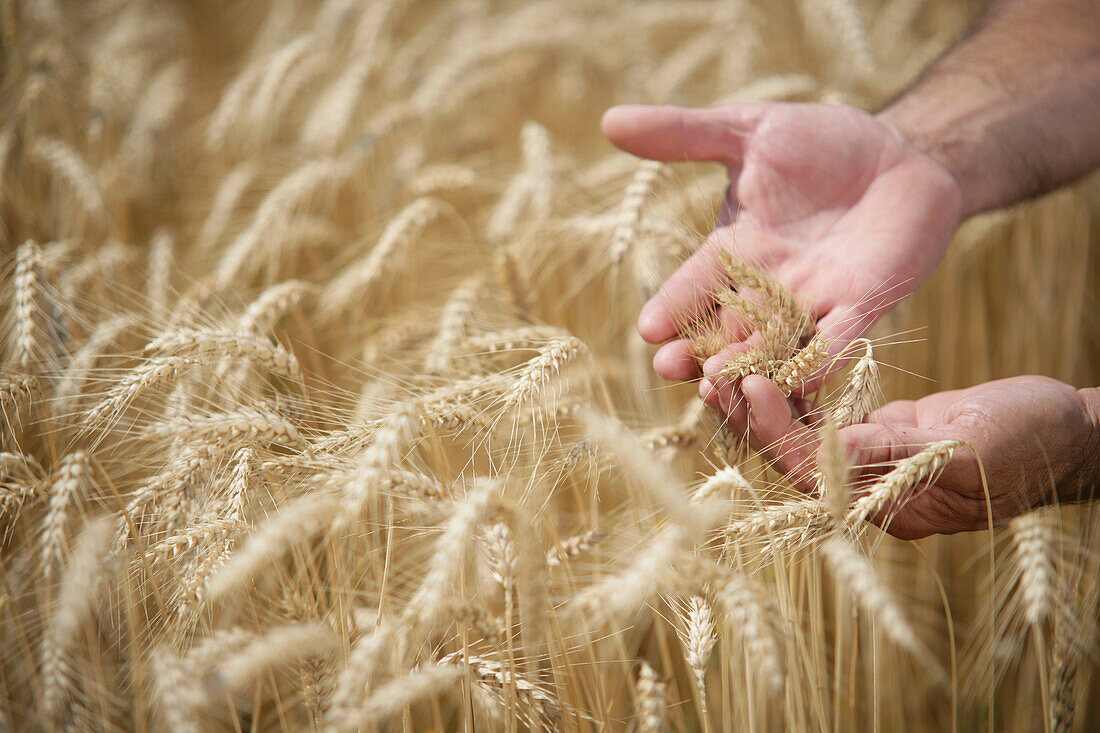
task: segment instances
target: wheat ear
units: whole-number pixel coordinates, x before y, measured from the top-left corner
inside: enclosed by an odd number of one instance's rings
[[[636,684],[635,716],[639,733],[664,733],[668,730],[667,721],[667,695],[666,686],[649,663],[643,660],[639,662]]]
[[[955,452],[965,443],[955,440],[946,440],[932,443],[916,454],[898,462],[894,468],[856,500],[847,515],[847,524],[855,525],[876,514],[893,501],[902,498],[905,493],[919,484],[935,475],[951,460]]]
[[[37,361],[37,354],[42,344],[40,329],[42,317],[39,292],[41,288],[40,275],[42,256],[39,246],[32,240],[28,240],[19,247],[16,256],[16,265],[13,281],[13,302],[14,323],[12,352],[19,369],[28,372]]]
[[[223,356],[229,354],[255,362],[271,373],[293,380],[300,378],[300,368],[296,357],[282,346],[256,334],[206,329],[176,328],[163,334],[148,344],[145,349],[146,353],[204,356]]]
[[[52,580],[55,570],[63,559],[67,529],[75,506],[90,486],[92,475],[91,463],[88,454],[84,451],[76,451],[65,456],[62,460],[57,472],[57,476],[49,490],[49,504],[46,516],[43,521],[41,559],[43,577],[48,583]]]
[[[924,655],[923,648],[893,594],[883,583],[869,560],[847,541],[838,537],[831,537],[822,544],[821,551],[839,586],[845,588],[874,621],[879,629],[896,644],[918,655]]]
[[[218,680],[228,691],[239,692],[274,666],[295,662],[308,657],[329,655],[339,647],[339,639],[323,624],[309,624],[288,626],[274,629],[231,656],[220,661],[217,666]]]
[[[1012,538],[1014,563],[1018,578],[1018,584],[1025,620],[1033,629],[1040,631],[1043,623],[1051,616],[1057,596],[1056,583],[1058,579],[1056,567],[1055,527],[1052,514],[1047,511],[1033,511],[1010,520],[1009,527]]]
[[[108,571],[108,552],[114,532],[113,521],[105,518],[90,524],[78,537],[61,580],[55,608],[47,619],[42,641],[42,657],[39,694],[40,709],[46,721],[57,722],[62,716],[62,708],[71,695],[70,683],[78,671],[71,666],[70,657],[85,624],[90,622]]]
[[[637,238],[642,216],[642,210],[647,199],[657,183],[669,174],[671,169],[665,164],[657,161],[642,161],[626,188],[616,216],[616,224],[608,254],[610,262],[617,265],[623,261]]]
[[[331,283],[322,296],[319,305],[322,317],[332,318],[361,299],[386,276],[391,262],[416,239],[419,235],[434,219],[451,210],[449,205],[437,199],[424,197],[413,202],[400,211],[387,225],[375,246],[365,257],[350,265]]]
[[[866,339],[858,339],[852,342],[852,346],[862,343],[865,349],[864,354],[856,363],[849,373],[843,392],[831,409],[830,414],[837,427],[842,428],[862,421],[867,414],[875,408],[880,388],[880,375],[878,363],[874,357],[872,342]]]
[[[680,624],[677,631],[685,652],[685,659],[693,675],[702,715],[705,719],[707,715],[706,670],[717,636],[714,616],[710,603],[703,596],[695,595],[690,598],[685,609],[677,608]]]

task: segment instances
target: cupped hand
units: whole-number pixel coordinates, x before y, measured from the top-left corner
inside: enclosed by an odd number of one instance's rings
[[[686,323],[716,309],[730,344],[703,364],[700,397],[728,415],[742,407],[735,384],[718,373],[752,336],[750,326],[717,308],[715,294],[731,285],[718,265],[716,252],[724,248],[786,286],[816,323],[818,332],[832,340],[830,355],[840,354],[846,344],[866,331],[892,304],[918,287],[941,261],[960,216],[961,192],[952,175],[875,117],[851,107],[810,104],[746,103],[706,109],[636,106],[618,106],[605,112],[601,128],[614,145],[638,156],[665,161],[715,161],[728,167],[730,183],[719,225],[702,247],[672,275],[639,315],[638,329],[647,342],[664,344],[655,355],[654,368],[666,380],[688,380],[700,377],[698,364],[682,334]],[[818,384],[811,379],[799,393],[811,392]]]
[[[903,501],[872,520],[894,535],[906,539],[984,528],[988,522],[986,488],[994,521],[999,523],[1038,505],[1088,500],[1100,475],[1100,418],[1083,393],[1066,384],[1046,377],[1028,376],[994,381],[966,389],[937,393],[916,401],[894,401],[870,414],[864,422],[839,430],[838,435],[854,466],[851,477],[854,486],[866,485],[891,468],[890,464],[919,452],[932,441],[958,440],[968,444],[958,449],[931,485],[918,487]],[[788,400],[768,379],[750,375],[742,385],[749,407],[746,420],[733,428],[747,431],[751,443],[798,487],[808,492],[813,490],[818,436],[804,402]]]

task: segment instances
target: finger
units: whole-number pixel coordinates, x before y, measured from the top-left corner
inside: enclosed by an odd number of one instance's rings
[[[664,379],[672,381],[688,381],[696,379],[700,376],[701,372],[696,359],[692,353],[688,343],[684,340],[678,339],[660,346],[653,360],[653,367],[657,374]]]
[[[709,407],[717,411],[722,411],[720,395],[718,390],[710,380],[704,377],[698,384],[698,393],[701,400]]]
[[[719,230],[712,233],[704,245],[673,273],[660,288],[657,295],[643,306],[638,319],[638,332],[649,343],[660,343],[676,336],[685,325],[700,318],[707,310],[713,307],[715,294],[719,288],[728,287],[728,281],[717,259],[717,252],[723,241],[732,237],[728,230]]]
[[[713,161],[732,167],[740,165],[747,137],[751,135],[763,112],[763,104],[742,104],[713,108],[685,108],[670,106],[625,105],[613,107],[604,113],[601,123],[602,131],[611,142],[623,150],[640,157],[669,162],[686,161]]]
[[[777,387],[767,378],[756,375],[751,375],[742,380],[741,389],[748,402],[748,418],[750,442],[755,448],[766,456],[775,468],[785,474],[795,487],[806,492],[813,492],[815,484],[813,477],[815,470],[818,441],[813,432],[794,417],[787,399]]]
[[[896,400],[888,403],[874,410],[867,415],[864,422],[871,423],[883,423],[911,427],[917,427],[917,402],[912,400]]]

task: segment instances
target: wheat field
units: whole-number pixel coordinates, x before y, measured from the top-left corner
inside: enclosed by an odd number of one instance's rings
[[[3,245],[0,494],[0,730],[149,731],[710,731],[1093,730],[1099,723],[1096,627],[1100,588],[1100,514],[1086,506],[1038,510],[991,531],[902,543],[864,520],[935,473],[960,445],[937,443],[852,497],[842,466],[821,465],[818,495],[798,494],[699,403],[693,385],[660,383],[633,323],[642,304],[712,228],[726,179],[714,166],[648,163],[614,151],[599,134],[599,114],[620,101],[708,105],[734,100],[817,101],[874,109],[899,91],[967,27],[979,5],[948,0],[542,0],[2,1],[1,6],[0,237]],[[857,421],[877,403],[1022,373],[1046,374],[1081,386],[1099,383],[1098,263],[1088,244],[1100,227],[1100,188],[1090,179],[1041,200],[967,221],[935,278],[894,310],[817,397],[827,428]],[[783,288],[761,280],[765,310],[751,315],[776,338],[767,375],[794,385],[821,350]],[[689,323],[701,349],[715,334]]]

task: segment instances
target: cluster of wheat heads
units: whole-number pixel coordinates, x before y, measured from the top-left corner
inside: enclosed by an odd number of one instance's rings
[[[869,105],[895,90],[962,28],[970,11],[954,2],[477,2],[6,2],[0,3],[4,118],[0,131],[0,227],[6,258],[0,408],[0,730],[781,730],[1082,728],[1089,720],[1076,703],[1090,690],[1098,572],[1088,512],[1029,514],[998,535],[897,544],[862,521],[932,476],[956,444],[935,445],[853,493],[838,453],[819,467],[819,494],[800,495],[766,470],[697,403],[692,386],[658,385],[631,324],[642,301],[702,239],[721,193],[723,173],[636,162],[598,142],[598,113],[616,101],[711,103],[724,99],[827,100]],[[999,303],[1037,304],[1049,324],[1085,312],[1088,200],[1080,190],[1017,213],[976,220],[936,287],[951,294],[993,260],[998,278],[951,312],[964,329],[941,322],[935,296],[892,330],[928,321],[938,360],[954,365],[953,338],[993,345],[956,368],[918,367],[950,384],[1021,367],[996,353],[1057,354],[1031,370],[1080,371],[1086,349],[1042,348]],[[747,368],[793,388],[819,361],[821,348],[783,290],[730,259],[731,274],[762,296],[763,311],[728,296],[773,339]],[[875,404],[882,351],[866,340],[849,353],[858,360],[819,401],[828,426],[853,423]],[[707,323],[691,324],[702,353],[714,347]]]

